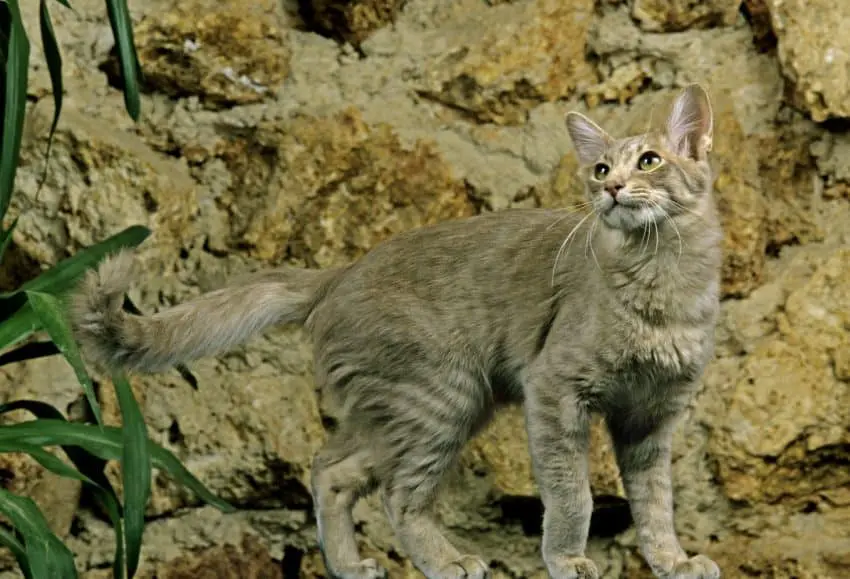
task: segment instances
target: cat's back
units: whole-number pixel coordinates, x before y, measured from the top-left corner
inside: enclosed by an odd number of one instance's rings
[[[557,210],[535,209],[514,209],[483,214],[469,218],[450,220],[404,232],[380,243],[351,266],[341,280],[341,286],[378,289],[383,292],[399,289],[411,289],[411,284],[418,286],[418,291],[424,298],[428,290],[448,286],[460,288],[480,287],[503,280],[517,269],[533,271],[538,265],[541,270],[551,267],[554,254],[564,235],[562,230],[574,220],[569,213]]]

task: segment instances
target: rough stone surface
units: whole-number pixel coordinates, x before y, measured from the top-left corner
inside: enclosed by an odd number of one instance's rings
[[[288,42],[286,19],[277,0],[255,0],[236,2],[225,2],[210,0],[174,3],[168,10],[151,13],[140,21],[134,31],[139,58],[147,89],[176,97],[197,97],[205,104],[216,107],[255,103],[272,96],[288,76],[291,52]],[[109,63],[114,71],[116,63],[114,59]]]
[[[591,22],[593,2],[589,0],[536,0],[495,6],[484,14],[476,13],[454,24],[455,30],[449,43],[426,69],[420,94],[459,110],[479,121],[511,124],[523,121],[529,109],[539,103],[568,97],[577,89],[593,79],[591,71],[584,58],[586,32]]]
[[[130,295],[144,311],[153,311],[218,287],[230,276],[281,262],[320,267],[352,260],[382,239],[411,227],[484,211],[533,206],[580,208],[583,198],[563,114],[579,109],[616,134],[634,133],[662,120],[673,91],[690,81],[704,82],[713,95],[718,202],[726,231],[722,314],[717,329],[717,355],[705,375],[702,392],[676,434],[673,465],[679,535],[687,551],[707,551],[729,577],[818,578],[850,575],[848,448],[850,353],[850,144],[841,122],[817,123],[829,116],[847,116],[842,47],[843,4],[746,1],[747,20],[734,15],[730,2],[711,1],[687,12],[652,1],[422,0],[347,3],[345,17],[320,30],[292,0],[175,4],[157,0],[130,7],[149,84],[139,124],[129,122],[113,78],[98,69],[113,48],[102,0],[77,0],[74,11],[52,11],[66,69],[66,100],[45,188],[36,196],[52,102],[37,31],[38,3],[21,3],[33,43],[28,123],[12,214],[22,217],[11,248],[0,266],[0,287],[11,288],[78,249],[138,223],[155,231],[138,251],[146,279]],[[314,395],[310,341],[300,331],[278,327],[225,355],[191,364],[200,388],[195,392],[175,371],[132,379],[152,437],[178,455],[211,489],[241,508],[235,514],[219,514],[160,473],[156,474],[139,577],[326,577],[317,548],[307,483],[312,455],[324,439],[322,401]],[[546,578],[540,557],[541,506],[531,473],[521,410],[507,409],[472,442],[448,478],[436,512],[462,550],[481,553],[499,577]],[[49,477],[31,462],[7,455],[2,470],[4,486],[34,497],[76,554],[83,578],[106,579],[114,544],[109,528],[74,486]],[[652,577],[638,554],[607,439],[598,424],[593,430],[593,491],[597,502],[588,549],[604,579]],[[72,413],[81,391],[64,360],[49,358],[0,368],[1,401],[36,397]],[[385,564],[394,578],[420,577],[395,541],[376,496],[359,503],[354,513],[363,552]],[[97,376],[106,421],[117,424],[119,411],[107,379]],[[269,90],[260,91],[215,73],[227,67]],[[0,579],[16,576],[8,559],[0,560]],[[120,490],[120,470],[113,464],[108,472]]]
[[[326,0],[309,0],[302,3],[302,13],[308,25],[318,32],[349,42],[355,46],[359,46],[373,31],[394,21],[396,13],[405,5],[406,0],[356,0],[352,1]]]
[[[644,30],[656,32],[660,31],[671,32],[681,31],[690,28],[706,28],[716,26],[729,26],[735,23],[738,15],[740,0],[711,0],[707,1],[693,0],[676,0],[672,1],[656,0],[633,0],[632,9],[632,15],[640,24]]]
[[[796,102],[818,122],[835,117],[850,117],[850,39],[844,32],[850,22],[850,11],[847,4],[839,0],[767,0],[773,28],[778,40],[778,56],[784,73],[792,85]],[[829,14],[829,18],[818,17]]]

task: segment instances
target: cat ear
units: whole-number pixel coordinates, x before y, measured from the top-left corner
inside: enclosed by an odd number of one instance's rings
[[[712,147],[713,129],[713,115],[709,98],[705,90],[699,84],[692,84],[684,89],[674,102],[667,124],[667,134],[674,150],[677,154],[697,160],[704,160]]]
[[[583,165],[588,165],[597,161],[605,151],[611,141],[610,136],[600,127],[582,114],[575,112],[568,112],[565,119],[568,131],[576,151],[579,161]]]

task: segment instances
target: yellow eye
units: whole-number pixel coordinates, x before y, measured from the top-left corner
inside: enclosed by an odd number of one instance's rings
[[[609,166],[603,163],[598,163],[594,168],[594,177],[598,180],[603,180],[608,174],[610,170]]]
[[[648,171],[653,169],[657,167],[661,164],[662,160],[660,156],[653,151],[647,151],[640,156],[638,163],[638,168],[643,171]]]

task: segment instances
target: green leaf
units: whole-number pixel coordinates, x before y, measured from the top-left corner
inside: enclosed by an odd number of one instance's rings
[[[22,341],[41,328],[38,318],[28,303],[24,302],[23,306],[12,313],[10,317],[5,317],[6,312],[2,310],[3,305],[0,299],[0,334],[0,350],[10,347]]]
[[[26,291],[28,302],[38,317],[43,327],[73,369],[78,380],[82,386],[96,420],[99,425],[103,424],[100,408],[92,381],[87,372],[73,335],[70,324],[59,299],[49,294],[33,291]]]
[[[12,235],[15,228],[18,222],[18,218],[16,218],[11,224],[7,230],[0,231],[0,263],[2,263],[3,256],[8,246],[12,239]]]
[[[141,412],[128,381],[124,375],[116,374],[113,378],[122,418],[123,432],[122,476],[124,491],[124,520],[125,526],[127,573],[129,578],[133,577],[138,569],[145,522],[144,515],[151,490],[151,467],[146,426]]]
[[[123,81],[123,90],[126,110],[134,121],[138,121],[140,113],[139,80],[139,65],[133,37],[133,31],[126,0],[106,0],[108,16],[115,40]]]
[[[34,501],[26,497],[20,497],[0,487],[0,511],[22,535],[27,557],[35,579],[62,578],[76,578],[77,574],[72,553],[52,531]]]
[[[10,21],[8,47],[6,55],[4,82],[4,100],[2,114],[2,139],[0,143],[0,225],[8,209],[13,191],[21,144],[26,105],[30,45],[23,25],[17,0],[6,0]]]
[[[0,545],[7,547],[13,554],[25,578],[30,579],[33,577],[27,557],[26,551],[23,545],[14,534],[4,526],[0,526]]]
[[[92,497],[95,501],[106,513],[112,524],[115,535],[116,544],[113,565],[113,579],[124,579],[124,553],[123,512],[118,496],[105,474],[106,460],[92,454],[80,446],[64,445],[62,449],[79,471],[95,482],[95,486],[90,486]],[[40,401],[30,400],[18,400],[0,406],[0,414],[18,410],[26,410],[38,418],[65,421],[65,418],[59,410],[49,404]]]
[[[39,15],[40,30],[44,54],[51,82],[54,104],[54,114],[49,132],[45,155],[45,166],[36,193],[37,197],[47,178],[49,166],[50,153],[53,140],[60,117],[63,103],[64,89],[62,75],[62,59],[58,43],[56,38],[46,0],[40,0]]]
[[[122,460],[123,442],[121,428],[106,426],[102,429],[94,425],[75,423],[52,419],[38,419],[32,421],[0,426],[0,441],[17,440],[43,446],[55,445],[66,446],[79,446],[91,453],[105,460]],[[192,491],[205,502],[224,512],[234,512],[234,508],[226,502],[212,493],[186,469],[174,454],[149,439],[147,443],[152,466],[166,472],[179,483]]]

